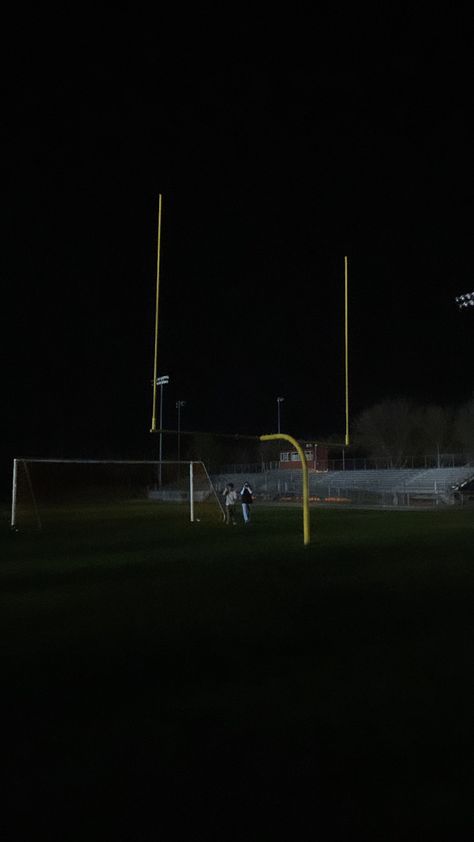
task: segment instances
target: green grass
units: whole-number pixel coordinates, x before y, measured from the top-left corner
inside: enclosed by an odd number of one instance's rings
[[[471,810],[472,697],[471,692],[473,553],[474,521],[472,511],[408,512],[312,510],[312,546],[303,547],[300,510],[255,506],[250,528],[185,522],[177,508],[151,520],[147,508],[114,516],[106,511],[68,517],[40,533],[0,533],[1,625],[9,798],[18,819],[34,810],[36,819],[56,805],[49,838],[260,840],[277,838],[368,839],[428,838],[434,832],[449,840],[468,838]],[[153,833],[143,829],[153,820]]]

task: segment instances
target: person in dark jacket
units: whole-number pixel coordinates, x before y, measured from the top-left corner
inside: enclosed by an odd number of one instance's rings
[[[245,482],[240,492],[240,495],[242,507],[242,512],[245,525],[250,523],[250,506],[253,501],[253,493],[251,488],[248,482]]]

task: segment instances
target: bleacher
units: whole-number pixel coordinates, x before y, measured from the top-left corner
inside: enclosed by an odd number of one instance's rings
[[[330,489],[328,496],[343,496],[363,502],[363,492],[372,495],[379,495],[385,505],[390,505],[390,495],[392,499],[392,505],[408,505],[420,501],[450,504],[456,502],[456,496],[462,484],[474,478],[474,469],[471,465],[451,468],[366,470],[358,471],[341,471],[328,473],[325,478],[310,484],[310,488]]]
[[[466,484],[474,480],[474,467],[468,465],[459,467],[428,469],[429,470],[418,471],[417,475],[407,482],[406,487],[409,494],[418,498],[432,495],[447,503],[454,503],[459,495],[460,489]]]
[[[325,474],[310,478],[310,486],[313,478],[313,485],[329,485],[334,488],[348,489],[364,489],[384,491],[391,491],[403,488],[407,482],[415,480],[419,471],[415,469],[372,469],[367,470],[333,471]]]
[[[334,471],[320,473],[309,471],[309,493],[313,500],[324,502],[338,501],[362,505],[405,506],[425,503],[429,505],[450,505],[460,501],[460,490],[464,484],[474,481],[474,465],[465,465],[460,467],[423,469],[415,468],[405,468]],[[249,481],[257,497],[270,500],[285,499],[301,496],[302,475],[300,469],[295,471],[275,469],[256,473],[215,475],[213,481],[218,491],[228,482],[233,482],[238,492],[245,479]]]

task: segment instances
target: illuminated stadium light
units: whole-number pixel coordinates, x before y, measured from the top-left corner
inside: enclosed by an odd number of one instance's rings
[[[474,307],[474,290],[473,292],[461,295],[455,298],[455,300],[459,308],[462,309],[470,307]]]

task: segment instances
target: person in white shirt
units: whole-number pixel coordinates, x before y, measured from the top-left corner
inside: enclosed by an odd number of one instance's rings
[[[235,505],[237,501],[237,494],[232,483],[226,485],[223,494],[225,500],[226,524],[229,525],[232,523],[232,525],[236,525],[235,514]]]

